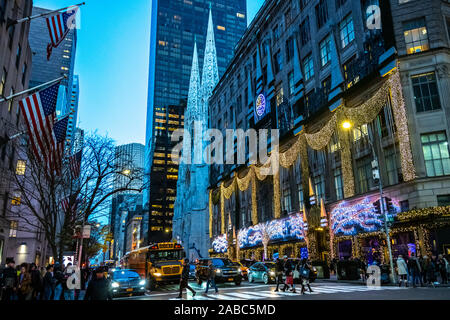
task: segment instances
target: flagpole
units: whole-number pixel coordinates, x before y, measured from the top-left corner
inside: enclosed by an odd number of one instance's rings
[[[13,25],[18,24],[23,22],[32,20],[38,18],[44,17],[73,7],[79,7],[86,4],[85,3],[85,2],[78,4],[59,9],[44,13],[32,16],[25,17],[21,19],[15,20],[10,20],[8,23],[8,27]]]
[[[69,76],[65,75],[64,76],[40,85],[33,88],[28,89],[18,93],[16,93],[8,97],[0,98],[0,103],[5,102],[14,98],[21,95],[34,91],[43,87],[45,87],[54,83],[56,83],[64,79],[67,79],[68,77]]]

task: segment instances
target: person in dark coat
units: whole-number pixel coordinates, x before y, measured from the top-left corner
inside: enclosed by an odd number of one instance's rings
[[[99,268],[95,270],[95,274],[93,278],[89,283],[85,294],[84,299],[85,300],[99,301],[112,300],[111,286],[109,280],[105,278],[104,274],[105,270],[103,268]]]
[[[284,263],[280,260],[282,259],[277,258],[276,263],[276,272],[277,286],[275,290],[275,292],[278,292],[279,290],[279,285],[283,283],[283,277],[284,267]]]
[[[185,259],[183,265],[180,282],[179,294],[178,298],[181,299],[182,297],[183,289],[188,289],[192,292],[193,296],[193,298],[196,294],[196,291],[190,287],[188,283],[189,277],[190,266],[189,265],[189,259]]]
[[[41,274],[37,267],[35,263],[30,264],[31,284],[33,290],[32,295],[32,300],[40,300],[42,296],[43,288],[43,280],[41,276]]]
[[[15,261],[11,258],[7,258],[6,263],[7,267],[2,271],[1,282],[1,286],[3,293],[2,297],[2,301],[10,301],[15,300],[16,296],[16,290],[18,283],[18,279],[17,272],[15,268]]]
[[[421,275],[421,266],[418,259],[415,257],[415,253],[411,253],[411,256],[407,263],[409,274],[411,274],[413,286],[415,289],[417,280],[419,280],[422,287],[423,287],[423,283]]]
[[[307,286],[311,294],[313,292],[310,285],[309,278],[309,272],[310,274],[312,268],[307,259],[303,258],[300,264],[300,269],[301,283],[302,287],[301,290],[301,294],[305,294],[306,291],[305,286]],[[302,273],[306,271],[307,275]]]
[[[215,269],[211,259],[208,263],[207,276],[207,284],[205,294],[207,294],[209,289],[210,283],[211,285],[213,289],[214,287],[216,295],[218,293],[218,289],[215,282]]]
[[[54,292],[56,283],[56,279],[54,277],[54,269],[53,265],[48,265],[46,268],[46,272],[44,276],[43,282],[44,290],[44,300],[53,300]]]

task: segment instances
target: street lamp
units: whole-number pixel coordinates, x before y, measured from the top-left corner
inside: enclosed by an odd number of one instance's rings
[[[373,168],[377,168],[376,171],[376,176],[378,177],[379,183],[380,202],[380,206],[384,219],[385,230],[389,255],[391,274],[392,275],[391,280],[394,283],[396,283],[396,278],[394,270],[392,251],[388,222],[387,212],[385,208],[385,203],[383,197],[383,186],[382,179],[381,175],[379,171],[379,165],[377,153],[373,143],[369,135],[368,141],[371,147],[374,158],[373,164]],[[353,126],[350,121],[347,120],[342,123],[342,128],[346,130],[350,130]],[[365,134],[357,127],[354,128],[359,131],[362,137]],[[374,175],[375,177],[375,172]]]

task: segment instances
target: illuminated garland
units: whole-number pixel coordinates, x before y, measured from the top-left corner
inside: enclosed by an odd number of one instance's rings
[[[341,162],[343,182],[344,196],[346,198],[352,198],[355,194],[355,186],[352,159],[350,144],[349,133],[342,128],[338,128],[338,138],[340,142],[341,148]],[[342,113],[337,116],[338,123],[342,123],[345,118]]]
[[[274,204],[274,218],[278,220],[281,216],[281,196],[280,177],[280,170],[277,170],[276,174],[274,175],[273,176],[273,185],[274,191],[273,189],[274,194],[273,198]]]
[[[398,214],[397,219],[400,221],[405,221],[418,218],[423,218],[428,216],[431,215],[437,216],[450,215],[450,206],[439,206],[437,207],[432,207],[420,209],[410,210],[412,211],[405,212]]]
[[[407,113],[402,93],[402,87],[399,72],[395,72],[389,79],[391,91],[390,91],[392,99],[394,102],[393,111],[395,122],[397,129],[397,134],[399,142],[399,147],[401,164],[404,181],[410,181],[416,179],[416,173],[412,155],[409,132],[408,128]]]
[[[315,150],[321,150],[325,148],[328,144],[332,136],[336,129],[337,125],[337,115],[338,114],[334,113],[331,118],[317,133],[311,134],[306,134],[305,132],[305,137],[309,147]]]
[[[212,198],[213,190],[210,190],[209,193],[209,231],[210,239],[213,238],[213,203]]]
[[[301,140],[300,136],[294,137],[294,141],[292,145],[286,152],[282,153],[280,153],[279,158],[279,162],[282,167],[286,168],[290,168],[295,162],[298,158],[300,154],[302,140]]]

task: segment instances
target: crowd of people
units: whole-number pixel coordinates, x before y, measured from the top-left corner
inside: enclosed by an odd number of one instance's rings
[[[448,284],[448,280],[450,273],[450,265],[448,259],[441,254],[437,256],[416,256],[413,252],[409,258],[405,258],[401,255],[399,255],[396,262],[397,272],[399,276],[399,287],[403,284],[408,287],[410,282],[414,288],[420,283],[421,286],[434,286],[440,284]]]
[[[65,267],[59,263],[49,265],[45,268],[39,267],[34,263],[29,264],[23,263],[18,266],[15,265],[15,261],[11,258],[6,258],[6,267],[0,270],[0,299],[3,301],[9,301],[18,300],[22,301],[31,300],[81,300],[81,294],[83,289],[88,288],[88,284],[94,276],[92,271],[88,269],[81,269],[81,289],[72,289],[68,284],[68,280],[75,271],[70,263]]]

